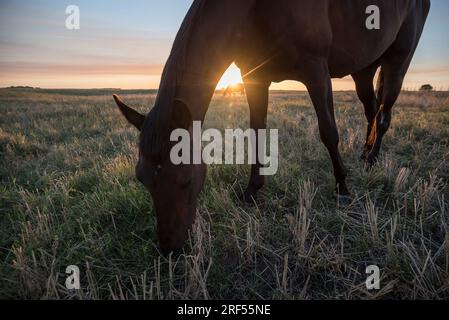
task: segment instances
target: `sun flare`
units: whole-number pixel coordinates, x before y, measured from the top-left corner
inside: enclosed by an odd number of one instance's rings
[[[243,82],[241,75],[240,69],[233,63],[230,66],[225,72],[219,82],[217,86],[217,89],[222,89],[226,88],[230,86],[236,85]]]

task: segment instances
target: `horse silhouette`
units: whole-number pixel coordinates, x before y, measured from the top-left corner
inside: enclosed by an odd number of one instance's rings
[[[422,32],[430,7],[430,0],[246,0],[194,0],[177,35],[163,73],[155,105],[147,115],[142,115],[126,105],[115,95],[115,99],[125,118],[140,131],[139,158],[136,168],[137,177],[151,193],[157,217],[160,246],[164,253],[182,248],[195,217],[197,197],[203,186],[206,170],[205,164],[175,165],[169,159],[170,149],[174,142],[169,141],[170,132],[178,127],[192,131],[192,121],[203,121],[219,79],[233,61],[242,72],[250,113],[250,124],[253,129],[265,129],[270,83],[293,79],[305,83],[316,112],[320,136],[329,153],[333,166],[338,198],[348,202],[350,194],[346,184],[347,171],[339,151],[339,136],[335,119],[331,79],[351,75],[355,82],[358,96],[363,104],[367,121],[367,133],[362,158],[370,165],[374,164],[378,156],[383,137],[390,125],[392,108],[396,101]],[[264,177],[259,174],[261,163],[252,165],[250,181],[244,195],[246,201],[252,201],[256,193],[264,184]],[[376,5],[381,14],[379,29],[367,28],[367,7]],[[373,78],[380,67],[377,91],[373,85]]]
[[[229,96],[233,96],[237,94],[240,94],[240,96],[244,96],[245,95],[245,91],[244,84],[242,83],[237,83],[239,84],[229,85],[224,89],[223,90],[223,96],[225,97]]]

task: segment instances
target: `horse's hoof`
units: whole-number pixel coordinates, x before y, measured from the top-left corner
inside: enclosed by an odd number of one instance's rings
[[[263,186],[263,184],[254,184],[250,183],[244,192],[244,200],[247,204],[252,205],[256,204],[255,203],[256,196],[258,192]]]
[[[249,205],[253,205],[255,204],[255,200],[257,192],[258,191],[251,187],[249,187],[245,190],[244,195],[244,199],[245,203]]]
[[[353,199],[350,194],[346,195],[337,194],[337,198],[339,206],[345,207],[351,205],[353,201]]]
[[[360,157],[361,160],[363,161],[367,161],[369,155],[372,149],[372,147],[370,146],[364,146],[362,153]]]
[[[254,205],[255,203],[255,195],[257,194],[245,191],[244,196],[244,200],[246,204],[250,205]]]
[[[366,157],[365,162],[366,165],[368,171],[369,170],[373,168],[377,162],[377,156],[375,156],[370,154]]]
[[[365,161],[367,160],[368,156],[370,151],[368,150],[364,150],[361,155],[360,158],[360,160]]]

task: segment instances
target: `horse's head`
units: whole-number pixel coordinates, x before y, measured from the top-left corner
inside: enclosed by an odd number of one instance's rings
[[[168,120],[166,125],[161,124],[161,119],[155,119],[156,115],[152,112],[145,116],[125,105],[118,97],[114,95],[115,100],[125,118],[141,132],[140,139],[139,159],[136,168],[137,179],[148,189],[152,197],[157,217],[159,238],[161,250],[165,253],[181,250],[194,220],[196,209],[196,199],[203,186],[207,167],[203,164],[182,164],[176,165],[172,163],[169,155],[172,144],[168,136],[162,132],[154,132],[154,130],[161,130],[187,129],[192,136],[192,118],[188,109],[184,104],[178,101],[173,102],[170,116],[166,117]],[[158,123],[158,128],[148,127]],[[155,140],[154,135],[160,135]]]

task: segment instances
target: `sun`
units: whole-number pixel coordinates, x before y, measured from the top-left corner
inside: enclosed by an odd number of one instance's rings
[[[217,86],[217,89],[222,89],[226,88],[230,86],[236,85],[243,82],[240,70],[233,62],[225,72],[219,82]]]

